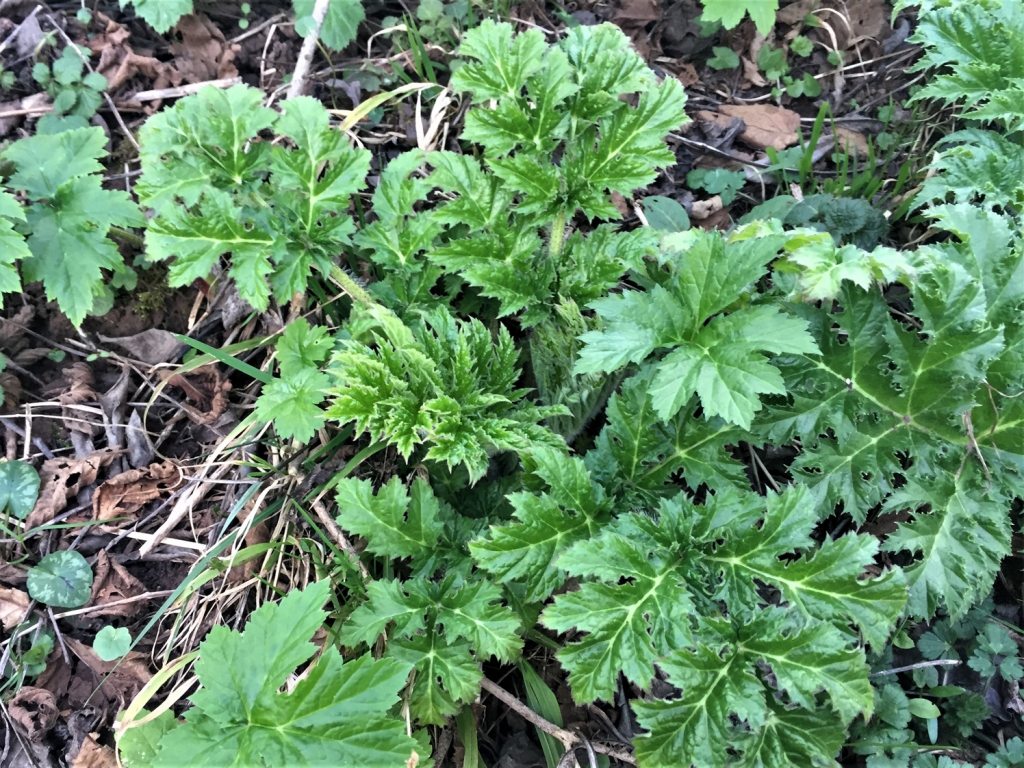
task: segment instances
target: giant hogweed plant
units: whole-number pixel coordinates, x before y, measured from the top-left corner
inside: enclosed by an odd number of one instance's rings
[[[368,158],[335,137],[314,101],[289,102],[282,117],[262,110],[245,88],[187,99],[147,127],[142,192],[154,212],[147,235],[151,257],[175,256],[175,280],[205,277],[226,252],[240,292],[258,306],[303,291],[312,269],[338,277],[333,260],[341,249],[366,258],[379,272],[366,289],[341,276],[354,307],[339,333],[295,320],[275,346],[279,373],[257,402],[257,418],[273,419],[281,436],[305,440],[325,426],[348,424],[406,459],[387,484],[346,477],[336,482],[339,527],[366,543],[361,556],[369,577],[338,615],[340,652],[331,646],[290,694],[277,693],[287,673],[310,658],[308,648],[245,675],[249,633],[283,648],[311,628],[262,614],[241,636],[220,631],[201,652],[224,661],[197,669],[203,686],[183,724],[145,724],[158,755],[229,729],[236,754],[284,765],[309,744],[341,765],[372,764],[352,743],[350,700],[359,675],[380,674],[374,730],[357,742],[383,764],[427,764],[412,727],[445,723],[479,695],[485,664],[517,661],[527,638],[554,645],[577,702],[613,701],[623,679],[648,693],[659,675],[675,692],[631,702],[642,731],[632,745],[642,768],[831,765],[850,732],[887,704],[869,678],[868,654],[881,656],[901,618],[962,617],[987,595],[1010,543],[1009,512],[1024,470],[1023,251],[1008,221],[990,210],[957,203],[930,212],[948,241],[902,254],[881,247],[869,253],[823,233],[759,221],[730,233],[618,232],[610,192],[630,193],[670,159],[661,136],[684,119],[679,84],[655,82],[617,31],[607,27],[573,29],[556,47],[493,23],[467,35],[455,85],[471,93],[463,153],[403,154],[382,172],[368,225],[355,232],[346,200],[362,187]],[[794,449],[790,483],[759,496],[738,450],[743,444]],[[890,511],[905,521],[883,541],[865,532],[830,537],[821,522],[841,514],[855,527]],[[518,457],[514,488],[500,503],[482,504],[499,452]],[[600,429],[582,456],[571,456],[561,435],[577,434],[611,390]],[[530,401],[521,371],[539,365],[540,401]],[[513,317],[532,337],[518,343],[508,329]],[[298,598],[289,595],[279,611],[291,617]],[[271,128],[288,138],[269,146]]]

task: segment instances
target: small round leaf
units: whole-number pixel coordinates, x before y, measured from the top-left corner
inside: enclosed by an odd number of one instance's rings
[[[101,660],[108,662],[121,658],[128,652],[132,641],[129,631],[125,628],[115,628],[111,626],[104,626],[97,634],[93,643],[93,648]]]
[[[39,564],[29,570],[27,578],[28,592],[32,598],[44,604],[56,607],[75,608],[83,605],[90,599],[93,576],[91,568],[81,554],[74,551],[63,550],[48,555],[41,560]]]
[[[15,460],[0,463],[0,511],[9,510],[12,515],[19,519],[25,519],[33,508],[38,498],[40,486],[40,479],[38,474],[32,466],[22,461]]]

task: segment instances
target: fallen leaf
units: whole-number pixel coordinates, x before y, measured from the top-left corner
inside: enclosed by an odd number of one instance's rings
[[[181,42],[172,42],[169,47],[175,58],[172,65],[183,82],[196,83],[238,76],[238,71],[232,62],[241,46],[229,45],[223,33],[203,14],[184,15],[178,22],[176,28],[181,37]]]
[[[798,130],[800,126],[800,115],[794,111],[766,104],[756,105],[722,105],[719,109],[720,113],[732,117],[740,117],[747,127],[740,135],[740,139],[749,145],[759,149],[770,147],[780,151],[798,142]]]
[[[867,157],[869,150],[868,142],[863,133],[840,127],[836,127],[834,131],[837,149],[843,151],[856,157],[863,158]]]
[[[116,518],[130,518],[107,527],[117,528],[132,522],[135,513],[148,502],[170,493],[182,483],[182,475],[177,466],[168,460],[140,469],[135,469],[124,472],[99,485],[93,496],[93,519],[100,521],[109,521]]]
[[[786,25],[793,25],[801,23],[805,17],[818,7],[820,0],[798,0],[778,10],[776,14],[776,21]]]
[[[701,220],[706,219],[718,211],[723,210],[723,203],[720,195],[715,195],[707,200],[699,201],[694,201],[690,215],[692,219]]]
[[[70,666],[64,659],[59,648],[51,654],[46,668],[37,680],[37,685],[45,688],[54,694],[59,712],[66,717],[84,708],[87,703],[98,708],[102,714],[102,720],[109,724],[117,713],[131,701],[151,678],[145,655],[134,651],[130,652],[118,662],[103,662],[90,647],[71,637],[65,636],[64,641],[71,654]]]
[[[118,449],[103,449],[83,459],[59,457],[45,461],[40,470],[41,488],[39,497],[34,508],[26,519],[26,529],[45,524],[66,507],[68,498],[76,496],[79,491],[95,482],[100,469],[108,465],[122,453]]]
[[[12,565],[1,558],[0,559],[0,584],[4,584],[8,586],[24,586],[27,581],[27,570],[22,569]]]
[[[834,20],[831,25],[836,35],[839,50],[846,50],[864,40],[879,40],[889,25],[890,12],[884,0],[858,0],[854,3],[843,0],[824,0],[823,7],[831,8],[839,17],[834,14],[828,14]]]
[[[155,451],[150,441],[138,409],[133,409],[126,430],[126,439],[128,447],[129,461],[132,467],[139,468],[149,465],[155,456]]]
[[[127,43],[130,33],[126,27],[115,22],[101,12],[97,12],[96,17],[99,22],[105,24],[105,30],[89,39],[87,45],[92,52],[99,54],[99,59],[94,68],[108,80],[108,91],[114,91],[131,78],[140,75],[151,81],[153,90],[180,84],[181,78],[180,74],[170,66],[151,56],[142,56],[135,53]]]
[[[118,764],[113,748],[98,743],[99,733],[90,733],[85,739],[80,749],[71,764],[71,768],[115,768]]]
[[[108,556],[104,550],[100,550],[97,555],[92,592],[86,606],[92,608],[89,615],[93,617],[101,616],[126,618],[133,615],[145,606],[145,601],[108,606],[108,604],[143,594],[146,590],[143,584],[126,570],[123,565]]]
[[[155,365],[166,362],[173,358],[185,349],[185,345],[178,341],[173,334],[168,331],[154,328],[126,337],[107,337],[99,334],[99,339],[105,343],[114,344],[124,349],[136,359],[151,365]]]
[[[13,698],[7,704],[10,717],[22,728],[31,741],[38,741],[53,728],[57,719],[58,711],[54,694],[49,690],[39,687],[23,686]]]
[[[102,429],[102,418],[94,413],[72,407],[79,404],[96,401],[98,396],[93,388],[95,381],[91,368],[85,362],[77,362],[61,371],[68,387],[56,398],[62,405],[62,419],[69,430],[91,437],[97,435]]]
[[[30,600],[29,594],[21,590],[8,588],[0,588],[0,623],[5,631],[9,631],[24,619]]]
[[[167,375],[166,371],[160,373],[167,376],[167,385],[184,389],[187,398],[199,405],[198,409],[184,403],[184,409],[193,422],[203,425],[213,424],[226,411],[228,403],[227,393],[232,389],[231,382],[221,376],[220,370],[211,364],[188,373]]]
[[[764,87],[768,85],[767,81],[762,75],[756,64],[747,57],[741,57],[744,79],[753,87]]]

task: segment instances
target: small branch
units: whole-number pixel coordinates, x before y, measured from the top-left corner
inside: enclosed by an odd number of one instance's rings
[[[868,676],[875,677],[886,676],[919,669],[938,666],[959,666],[962,662],[958,660],[953,660],[939,659],[941,660],[927,661],[891,669],[872,673]]]
[[[291,99],[301,95],[317,45],[321,29],[329,7],[330,0],[316,0],[312,15],[314,27],[311,33],[305,38],[301,47],[294,72],[286,94],[286,99]]]
[[[540,730],[558,740],[567,751],[580,747],[584,747],[586,742],[577,735],[554,724],[540,716],[499,685],[485,677],[481,682],[481,687]],[[596,752],[604,754],[632,765],[636,765],[636,760],[630,752],[598,744],[591,744],[592,749]]]
[[[138,92],[126,100],[134,102],[140,102],[158,100],[169,98],[179,98],[197,93],[207,86],[225,89],[242,82],[242,77],[236,77],[213,80],[174,87]]]
[[[354,561],[364,579],[370,581],[371,577],[368,570],[360,559],[358,554],[341,529],[327,511],[322,502],[318,500],[312,502],[312,506],[321,522],[335,541]]]

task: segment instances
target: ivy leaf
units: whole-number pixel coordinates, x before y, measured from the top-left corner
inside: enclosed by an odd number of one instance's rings
[[[515,524],[491,527],[488,537],[470,542],[470,550],[478,566],[491,573],[502,582],[514,579],[525,579],[527,588],[525,598],[529,602],[541,602],[565,581],[565,572],[556,567],[555,560],[575,542],[595,535],[609,518],[609,503],[605,498],[603,488],[592,481],[581,459],[568,457],[553,449],[537,448],[530,452],[530,459],[537,465],[532,472],[548,486],[546,493],[534,494],[524,492],[511,494],[507,497],[514,509]]]
[[[186,763],[199,766],[260,762],[276,766],[325,764],[390,768],[407,761],[423,748],[406,735],[404,722],[388,712],[398,701],[398,692],[405,684],[409,667],[392,659],[374,660],[367,654],[345,664],[336,648],[329,645],[309,672],[288,695],[277,692],[289,674],[313,655],[317,647],[307,641],[327,616],[320,606],[327,600],[330,585],[326,580],[289,594],[279,604],[267,603],[255,611],[242,634],[217,625],[201,645],[196,670],[203,687],[190,698],[194,706],[186,712],[186,722],[163,735],[154,765],[168,768]]]

